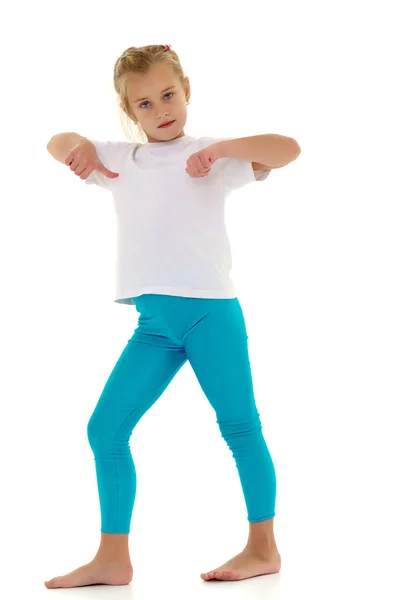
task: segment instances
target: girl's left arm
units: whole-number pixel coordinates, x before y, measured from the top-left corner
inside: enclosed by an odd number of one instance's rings
[[[301,148],[295,139],[289,137],[276,134],[266,134],[227,140],[223,140],[209,146],[217,158],[233,158],[252,162],[253,168],[258,169],[269,170],[282,167],[297,159],[301,152]]]

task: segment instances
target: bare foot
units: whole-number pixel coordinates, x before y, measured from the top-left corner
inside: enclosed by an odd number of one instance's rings
[[[100,584],[113,585],[126,585],[131,582],[133,575],[133,569],[130,563],[123,565],[120,563],[105,562],[98,559],[94,559],[89,563],[75,570],[64,576],[59,576],[45,582],[45,586],[50,589],[53,588],[66,588]]]
[[[201,578],[205,581],[215,580],[228,581],[241,580],[262,575],[278,573],[281,567],[281,558],[278,552],[274,553],[267,559],[262,559],[257,557],[248,550],[244,550],[239,554],[216,570],[201,574]]]

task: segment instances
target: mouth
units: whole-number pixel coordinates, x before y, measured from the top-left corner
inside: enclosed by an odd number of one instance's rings
[[[174,123],[176,121],[172,120],[174,121],[170,121],[163,124],[159,126],[159,128],[163,128],[168,127]]]

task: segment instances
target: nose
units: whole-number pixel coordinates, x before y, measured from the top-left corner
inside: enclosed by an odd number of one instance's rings
[[[170,114],[169,111],[169,107],[167,106],[163,103],[157,104],[159,103],[155,103],[154,108],[154,112],[157,116],[157,119],[164,118],[165,116]]]
[[[169,111],[167,111],[159,113],[157,118],[160,119],[164,118],[164,117],[169,115],[170,114]]]

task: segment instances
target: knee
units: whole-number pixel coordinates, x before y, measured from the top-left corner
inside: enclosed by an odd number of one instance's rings
[[[259,413],[257,412],[249,418],[237,419],[223,423],[218,420],[218,423],[221,433],[225,440],[237,438],[246,438],[259,435],[262,431],[262,426]]]
[[[95,448],[104,437],[103,427],[101,425],[99,418],[93,414],[90,418],[88,422],[86,432],[87,430],[87,436],[90,446],[94,451]]]
[[[127,453],[129,449],[129,439],[131,432],[131,427],[124,426],[117,420],[102,412],[95,411],[90,418],[87,424],[87,438],[92,449],[95,454],[107,454],[110,452],[117,454]]]

